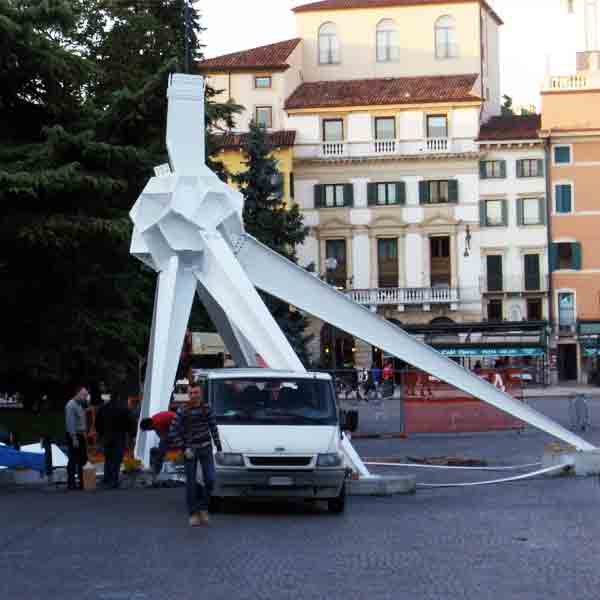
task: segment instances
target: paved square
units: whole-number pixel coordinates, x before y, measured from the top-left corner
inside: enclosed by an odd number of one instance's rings
[[[350,497],[345,516],[329,515],[324,508],[307,505],[236,505],[214,516],[210,529],[191,529],[187,526],[183,489],[66,493],[62,491],[0,489],[0,598],[12,599],[148,600],[354,599],[558,599],[596,600],[600,594],[600,572],[597,559],[600,550],[599,479],[557,478],[470,489],[419,490],[416,495],[381,498]],[[515,464],[539,459],[546,437],[533,431],[454,436],[423,436],[400,440],[360,440],[356,445],[363,456],[461,456],[486,459],[493,464]],[[418,472],[419,481],[458,481],[493,478],[497,474],[434,473]],[[555,400],[542,402],[540,408],[564,418],[566,403]],[[599,432],[594,430],[585,437],[600,444]]]

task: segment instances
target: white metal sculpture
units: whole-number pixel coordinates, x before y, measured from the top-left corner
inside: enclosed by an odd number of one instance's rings
[[[195,291],[202,301],[238,366],[255,366],[259,354],[270,367],[303,372],[304,368],[257,292],[259,288],[341,329],[574,446],[579,450],[592,450],[593,446],[535,410],[511,397],[353,301],[291,262],[272,251],[244,232],[242,218],[243,196],[219,180],[205,165],[204,124],[204,86],[202,77],[176,74],[171,77],[168,92],[167,146],[173,174],[150,179],[131,212],[134,228],[131,253],[158,272],[151,340],[141,417],[146,417],[168,406]],[[346,459],[361,476],[369,476],[368,470],[347,440],[345,446]],[[135,453],[147,463],[150,441],[147,434],[141,433]]]

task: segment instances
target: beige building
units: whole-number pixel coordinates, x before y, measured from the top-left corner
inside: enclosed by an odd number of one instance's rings
[[[237,126],[242,132],[253,118],[274,134],[282,130],[295,132],[289,194],[302,210],[311,233],[299,254],[301,265],[315,264],[321,274],[355,300],[387,318],[405,324],[482,321],[479,192],[480,149],[477,142],[481,123],[500,111],[499,56],[499,16],[483,0],[326,0],[294,8],[298,38],[207,60],[199,68],[224,95],[247,107]],[[315,342],[313,354],[329,365],[370,364],[381,357],[368,346],[314,322]]]

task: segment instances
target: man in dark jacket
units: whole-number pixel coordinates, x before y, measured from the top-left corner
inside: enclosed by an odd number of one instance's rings
[[[220,453],[222,449],[215,417],[209,405],[202,397],[202,389],[198,386],[193,386],[190,390],[190,399],[187,405],[178,409],[169,434],[170,446],[184,449],[186,481],[186,498],[190,517],[189,522],[192,527],[209,524],[208,509],[210,497],[215,480],[215,469],[212,442]],[[196,475],[198,463],[201,465],[204,485],[197,485]]]
[[[131,413],[122,400],[118,395],[111,394],[104,398],[105,404],[100,407],[96,416],[96,430],[103,444],[105,457],[105,462],[103,484],[108,487],[118,488],[120,470],[129,436],[133,437],[136,432],[136,424]]]

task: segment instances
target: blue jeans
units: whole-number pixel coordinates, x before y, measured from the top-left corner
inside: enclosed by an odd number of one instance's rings
[[[194,458],[185,460],[186,488],[186,498],[188,510],[190,515],[200,511],[208,511],[210,496],[214,486],[215,478],[215,469],[212,446],[210,445],[205,448],[194,449]],[[196,480],[196,474],[198,462],[200,462],[204,481],[204,485],[198,484]]]

